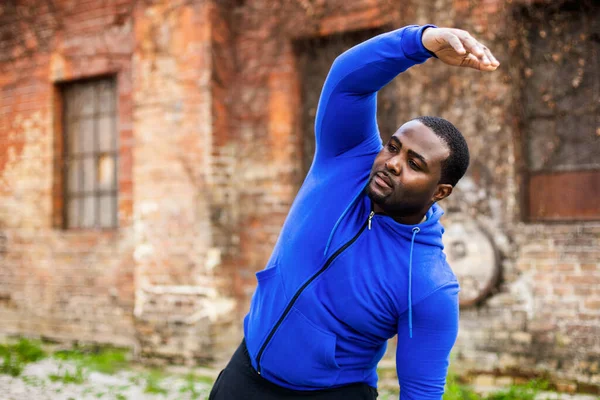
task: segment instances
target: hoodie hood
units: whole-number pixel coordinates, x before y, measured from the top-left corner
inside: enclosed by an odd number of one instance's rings
[[[413,233],[413,228],[418,227],[419,233],[415,239],[415,243],[433,246],[443,249],[442,237],[444,229],[439,219],[444,215],[443,209],[435,202],[426,213],[426,220],[418,224],[412,225],[407,225],[399,223],[392,218],[384,214],[375,214],[374,218],[378,216],[376,223],[383,225],[386,229],[390,229],[397,235],[400,240],[411,240]]]
[[[444,213],[443,209],[435,202],[426,213],[426,220],[418,224],[412,225],[407,225],[399,223],[389,216],[382,213],[374,213],[371,217],[371,224],[378,224],[386,229],[393,231],[393,236],[397,236],[399,240],[413,240],[417,243],[425,245],[434,246],[443,249],[442,237],[444,229],[440,221],[440,219]],[[365,207],[372,211],[372,202],[366,193],[365,188],[355,195],[353,199],[346,207],[331,230],[328,240],[325,247],[324,255],[326,255],[330,247],[334,235],[343,218],[347,215],[354,206]],[[419,227],[418,237],[413,238],[414,234],[413,228]]]

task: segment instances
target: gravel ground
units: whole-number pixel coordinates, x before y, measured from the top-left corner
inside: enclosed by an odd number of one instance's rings
[[[196,382],[191,383],[182,376],[178,375],[167,376],[155,382],[154,386],[163,389],[166,393],[145,393],[148,386],[147,374],[133,371],[122,371],[113,375],[109,375],[96,372],[89,372],[85,374],[86,379],[82,384],[67,383],[60,381],[52,381],[49,376],[53,375],[77,374],[77,369],[75,364],[49,358],[36,363],[29,364],[19,377],[13,377],[6,375],[0,375],[0,400],[95,400],[100,399],[113,400],[149,400],[153,399],[170,400],[207,399],[212,384],[202,379]]]
[[[0,400],[143,400],[206,400],[212,384],[212,380],[216,375],[216,371],[208,370],[203,370],[201,377],[192,381],[185,377],[185,369],[170,369],[158,379],[148,379],[148,371],[127,370],[111,375],[94,372],[84,372],[84,383],[76,384],[57,380],[53,381],[50,376],[70,376],[77,375],[77,368],[75,363],[57,360],[52,358],[48,358],[28,365],[18,378],[0,374]],[[537,397],[541,400],[551,399],[570,400],[598,400],[598,396],[575,395],[571,396],[566,394],[544,393]],[[382,390],[378,400],[390,400],[398,398],[397,394]],[[162,393],[147,393],[148,386],[158,389]]]
[[[0,400],[163,400],[206,400],[212,386],[212,381],[217,375],[217,371],[204,369],[198,374],[201,378],[191,381],[184,376],[190,371],[184,368],[167,368],[158,381],[148,382],[149,371],[139,370],[125,370],[111,375],[88,371],[83,374],[84,378],[82,383],[66,383],[62,380],[52,380],[51,376],[77,376],[77,364],[73,362],[47,358],[37,362],[28,364],[20,376],[16,377],[0,374]],[[390,400],[398,398],[397,394],[386,391],[381,391],[378,400]],[[148,385],[162,389],[160,393],[147,393]]]
[[[217,371],[203,369],[200,374],[201,378],[191,381],[184,376],[190,371],[184,368],[168,368],[159,380],[150,383],[153,387],[162,389],[160,393],[147,393],[148,381],[148,371],[125,370],[111,375],[95,372],[85,371],[83,383],[66,383],[62,380],[52,380],[50,376],[72,376],[77,375],[77,363],[59,360],[52,358],[47,358],[37,362],[28,364],[20,376],[16,377],[0,374],[0,400],[163,400],[206,400],[212,386],[212,380],[217,376]],[[382,391],[378,400],[388,400],[397,399],[397,395],[390,392]]]

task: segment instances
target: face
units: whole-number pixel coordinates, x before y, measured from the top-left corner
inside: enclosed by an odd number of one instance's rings
[[[375,205],[375,211],[382,211],[396,218],[422,217],[433,203],[446,197],[452,192],[452,186],[448,184],[439,184],[442,170],[442,163],[449,155],[449,150],[445,142],[430,129],[417,120],[413,120],[406,123],[396,132],[377,156],[373,164],[367,188],[367,193]]]

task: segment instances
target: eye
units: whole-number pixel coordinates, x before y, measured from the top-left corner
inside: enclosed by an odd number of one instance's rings
[[[417,171],[421,169],[420,168],[418,164],[412,160],[409,160],[409,164],[412,169]]]
[[[388,143],[387,147],[390,152],[394,152],[394,153],[398,151],[397,147],[393,144],[392,143]]]

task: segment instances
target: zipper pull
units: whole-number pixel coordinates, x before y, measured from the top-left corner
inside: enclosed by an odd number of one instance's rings
[[[371,230],[372,224],[372,219],[375,213],[376,212],[372,211],[371,212],[368,218],[368,230]]]

